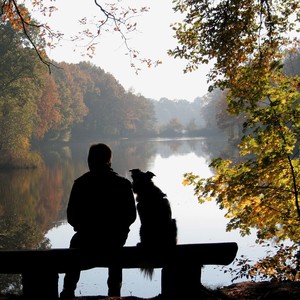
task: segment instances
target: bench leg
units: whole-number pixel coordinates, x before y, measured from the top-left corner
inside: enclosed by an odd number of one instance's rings
[[[161,282],[161,293],[164,299],[187,299],[190,297],[194,298],[201,299],[201,292],[202,288],[201,279],[201,267],[198,268],[194,266],[175,266],[167,266],[162,269]]]
[[[22,274],[23,296],[26,299],[34,299],[53,300],[58,299],[58,273],[54,272],[47,272],[43,273],[37,272],[27,272]]]

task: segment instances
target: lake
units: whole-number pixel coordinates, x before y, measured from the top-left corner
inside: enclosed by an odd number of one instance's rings
[[[171,204],[173,216],[177,220],[178,232],[178,243],[237,242],[239,247],[237,257],[245,255],[254,260],[264,255],[266,249],[255,245],[255,235],[241,237],[237,231],[231,232],[226,232],[226,225],[227,221],[224,217],[225,211],[221,211],[213,201],[203,204],[199,204],[190,186],[182,186],[183,174],[187,172],[193,172],[203,177],[213,176],[212,170],[208,166],[212,158],[220,156],[228,150],[226,141],[200,138],[181,138],[179,139],[125,140],[99,141],[109,144],[113,151],[113,161],[112,166],[114,170],[131,180],[129,170],[138,168],[144,171],[150,171],[155,174],[154,183],[166,193]],[[44,166],[38,170],[19,170],[0,172],[1,185],[0,190],[0,212],[1,216],[0,229],[0,240],[2,249],[29,248],[43,247],[62,248],[68,247],[70,239],[74,233],[72,227],[66,223],[66,208],[72,184],[75,179],[88,170],[86,161],[88,150],[92,141],[68,146],[64,146],[60,148],[50,147],[46,149],[39,149],[44,161]],[[153,297],[160,293],[160,270],[156,268],[152,281],[143,277],[139,270],[123,270],[123,277],[122,296]],[[107,269],[93,269],[82,272],[75,295],[107,295]],[[202,273],[202,283],[209,287],[216,287],[230,284],[232,279],[230,273],[225,273],[221,266],[205,266]],[[126,245],[136,245],[139,241],[138,233],[140,224],[138,217],[136,222],[132,225]],[[6,288],[11,282],[6,277],[1,276],[0,288]],[[59,289],[62,289],[63,274],[59,275]]]

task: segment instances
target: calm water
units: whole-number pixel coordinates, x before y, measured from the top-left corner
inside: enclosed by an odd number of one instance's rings
[[[224,217],[225,212],[219,210],[214,202],[198,204],[191,187],[183,187],[183,173],[191,171],[203,177],[207,177],[213,175],[208,166],[211,158],[216,157],[227,151],[225,142],[207,139],[189,139],[167,140],[131,141],[130,140],[106,141],[113,149],[113,169],[130,179],[129,169],[138,168],[144,171],[151,170],[156,176],[153,180],[167,195],[171,203],[173,213],[173,217],[177,219],[178,231],[178,243],[200,243],[233,241],[238,243],[239,247],[238,256],[243,254],[255,259],[263,255],[265,250],[255,246],[255,236],[241,238],[238,232],[225,232],[226,221]],[[86,157],[90,142],[70,147],[64,147],[60,149],[49,149],[41,151],[45,164],[41,170],[13,171],[0,174],[1,183],[0,192],[0,213],[2,217],[0,223],[0,242],[3,249],[8,249],[26,247],[34,248],[42,245],[54,248],[63,248],[68,247],[70,239],[74,233],[71,226],[66,223],[66,207],[70,190],[74,179],[87,170]],[[129,296],[152,297],[160,293],[160,270],[156,269],[152,281],[143,277],[139,270],[124,270],[122,296]],[[106,280],[108,271],[104,269],[93,269],[82,272],[81,278],[76,291],[76,295],[103,295],[107,294]],[[206,266],[203,271],[202,278],[203,284],[210,287],[226,285],[231,283],[231,277],[229,273],[224,273],[221,267],[213,266]],[[138,218],[131,228],[126,245],[135,245],[139,240],[138,232],[140,224]],[[10,279],[1,277],[0,288],[6,287]],[[59,287],[61,291],[63,274],[59,279]]]

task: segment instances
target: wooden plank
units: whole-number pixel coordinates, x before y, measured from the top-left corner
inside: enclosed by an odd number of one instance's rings
[[[173,250],[163,250],[158,247],[156,247],[150,251],[144,251],[142,248],[134,246],[127,246],[122,248],[118,251],[113,251],[106,247],[98,249],[85,249],[87,250],[71,249],[19,250],[4,250],[0,251],[0,273],[22,273],[27,270],[35,271],[44,270],[42,271],[51,270],[60,273],[64,273],[75,268],[86,269],[97,267],[107,267],[112,263],[118,263],[124,268],[139,268],[143,266],[151,264],[154,268],[160,268],[170,264],[199,265],[228,265],[233,261],[236,255],[238,248],[236,243],[229,243],[184,244],[177,245]]]

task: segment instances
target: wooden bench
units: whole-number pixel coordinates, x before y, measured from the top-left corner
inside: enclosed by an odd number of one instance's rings
[[[162,268],[161,285],[161,293],[164,299],[190,299],[187,297],[199,297],[196,299],[201,299],[201,268],[205,265],[228,265],[233,261],[237,253],[238,247],[236,243],[226,242],[228,243],[184,244],[178,245],[171,251],[164,252],[157,249],[146,253],[141,247],[131,246],[127,246],[113,252],[106,248],[81,250],[77,249],[60,249],[0,251],[0,273],[15,274],[22,274],[23,296],[26,299],[58,299],[58,274],[77,268],[84,270],[99,267],[106,268],[112,264],[118,263],[123,268],[139,268],[149,266],[156,268]]]

